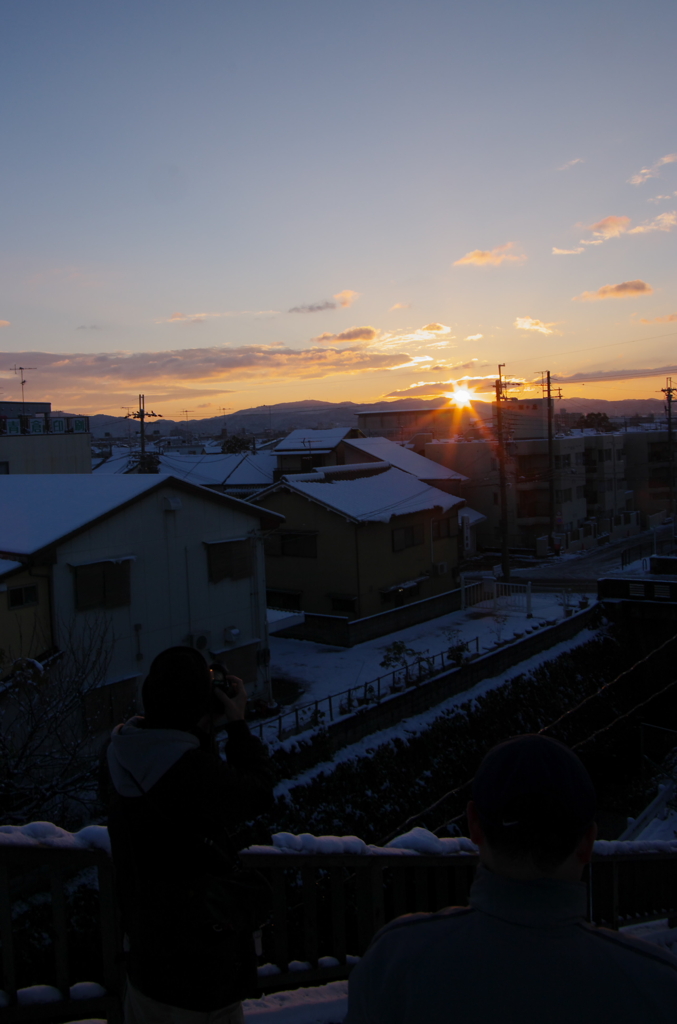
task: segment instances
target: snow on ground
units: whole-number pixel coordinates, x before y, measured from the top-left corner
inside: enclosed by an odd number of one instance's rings
[[[261,1024],[341,1024],[347,1012],[348,980],[342,980],[311,988],[302,988],[270,994],[258,999],[247,1000],[243,1002],[245,1021],[255,1021]]]
[[[660,840],[668,841],[677,840],[677,810],[672,809],[668,811],[666,818],[661,820],[657,817],[653,819],[641,833],[638,838],[649,841]]]
[[[501,675],[483,680],[473,687],[453,696],[418,715],[403,719],[393,726],[368,735],[355,743],[339,749],[329,761],[320,762],[294,778],[282,780],[274,789],[275,797],[287,796],[296,786],[306,785],[318,776],[330,774],[338,763],[365,756],[380,746],[398,738],[406,741],[425,730],[445,712],[503,685],[522,673],[527,673],[593,639],[599,634],[597,630],[583,629],[574,638],[562,642],[516,665]]]
[[[533,619],[527,619],[525,612],[500,609],[499,614],[507,619],[504,624],[498,623],[491,610],[491,601],[462,610],[347,648],[270,636],[271,676],[297,681],[303,691],[296,703],[301,704],[341,692],[359,684],[368,682],[391,670],[380,667],[387,647],[395,641],[402,641],[418,654],[435,654],[448,648],[452,640],[471,641],[471,651],[475,650],[475,638],[479,637],[479,649],[482,654],[494,645],[497,639],[512,640],[515,633],[524,633],[538,622],[560,620],[564,613],[557,594],[537,594],[532,597]],[[407,659],[415,662],[416,654]],[[457,631],[454,637],[450,631]]]

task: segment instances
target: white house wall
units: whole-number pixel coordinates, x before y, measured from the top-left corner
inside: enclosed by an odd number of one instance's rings
[[[111,683],[133,676],[144,678],[154,657],[167,647],[186,643],[189,636],[201,634],[209,637],[208,650],[217,651],[259,642],[267,648],[264,566],[261,541],[255,542],[255,574],[249,579],[209,582],[205,543],[260,536],[258,518],[167,485],[140,499],[59,546],[53,577],[56,644],[63,644],[71,624],[81,625],[104,616],[108,619],[114,639],[112,658],[107,677]],[[73,565],[133,556],[130,573],[131,605],[103,611],[76,611]],[[254,687],[249,687],[250,695],[265,691],[267,669],[264,664],[258,669]],[[182,506],[173,511],[163,509],[163,497],[179,497]],[[235,644],[224,643],[224,629],[233,627],[241,631]]]

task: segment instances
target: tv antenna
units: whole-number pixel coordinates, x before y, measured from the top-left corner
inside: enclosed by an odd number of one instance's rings
[[[21,366],[17,367],[15,363],[14,367],[10,368],[15,374],[20,376],[22,399],[21,397],[22,405],[22,415],[26,414],[25,413],[24,388],[27,382],[24,378],[24,372],[35,370],[38,368],[32,367],[25,367]]]
[[[145,395],[139,395],[139,406],[137,410],[128,413],[126,418],[139,420],[140,424],[141,458],[141,465],[144,466],[145,456],[145,420],[148,418],[162,418],[162,414],[157,414],[151,411],[145,409]],[[132,408],[130,407],[122,407],[125,408]]]
[[[187,423],[188,420],[188,414],[193,412],[193,410],[183,409],[185,410],[181,410],[181,412],[185,417]]]

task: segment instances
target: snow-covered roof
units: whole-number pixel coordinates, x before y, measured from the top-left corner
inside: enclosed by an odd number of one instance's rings
[[[191,482],[207,485],[223,485],[243,487],[261,488],[269,486],[273,481],[273,473],[277,466],[277,459],[272,453],[210,454],[196,456],[172,454],[160,455],[160,470]]]
[[[386,438],[379,437],[369,438],[351,438],[344,443],[359,451],[373,456],[417,477],[422,480],[454,480],[463,481],[469,479],[461,474],[427,458]]]
[[[184,488],[188,485],[170,475],[144,474],[102,476],[97,474],[19,474],[0,477],[0,551],[4,554],[31,554],[82,528],[91,522],[162,484],[173,483]],[[218,500],[231,503],[254,516],[259,510],[236,499],[200,488],[201,493],[210,500]]]
[[[92,472],[97,475],[126,474],[132,465],[132,453],[130,449],[122,449],[123,454],[115,454],[115,453],[95,466],[92,466]]]
[[[355,521],[389,522],[392,517],[438,508],[445,512],[464,503],[463,499],[448,494],[435,487],[423,483],[414,476],[399,469],[389,466],[382,471],[374,473],[375,466],[371,464],[366,467],[371,474],[350,479],[335,479],[341,470],[345,473],[357,468],[352,466],[332,467],[330,473],[320,469],[314,473],[285,475],[275,489],[286,487]]]
[[[275,453],[280,454],[302,452],[325,452],[330,451],[353,429],[348,427],[339,427],[322,430],[302,429],[294,430],[275,446]]]
[[[4,559],[0,559],[0,577],[9,573],[21,567],[22,563],[15,561]]]
[[[476,527],[479,523],[487,521],[487,517],[483,514],[467,506],[459,511],[459,521],[465,516],[467,516],[471,527]]]

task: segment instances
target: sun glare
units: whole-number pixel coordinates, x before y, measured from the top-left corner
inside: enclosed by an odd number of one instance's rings
[[[457,408],[467,408],[471,406],[472,394],[467,388],[458,388],[448,395]]]

